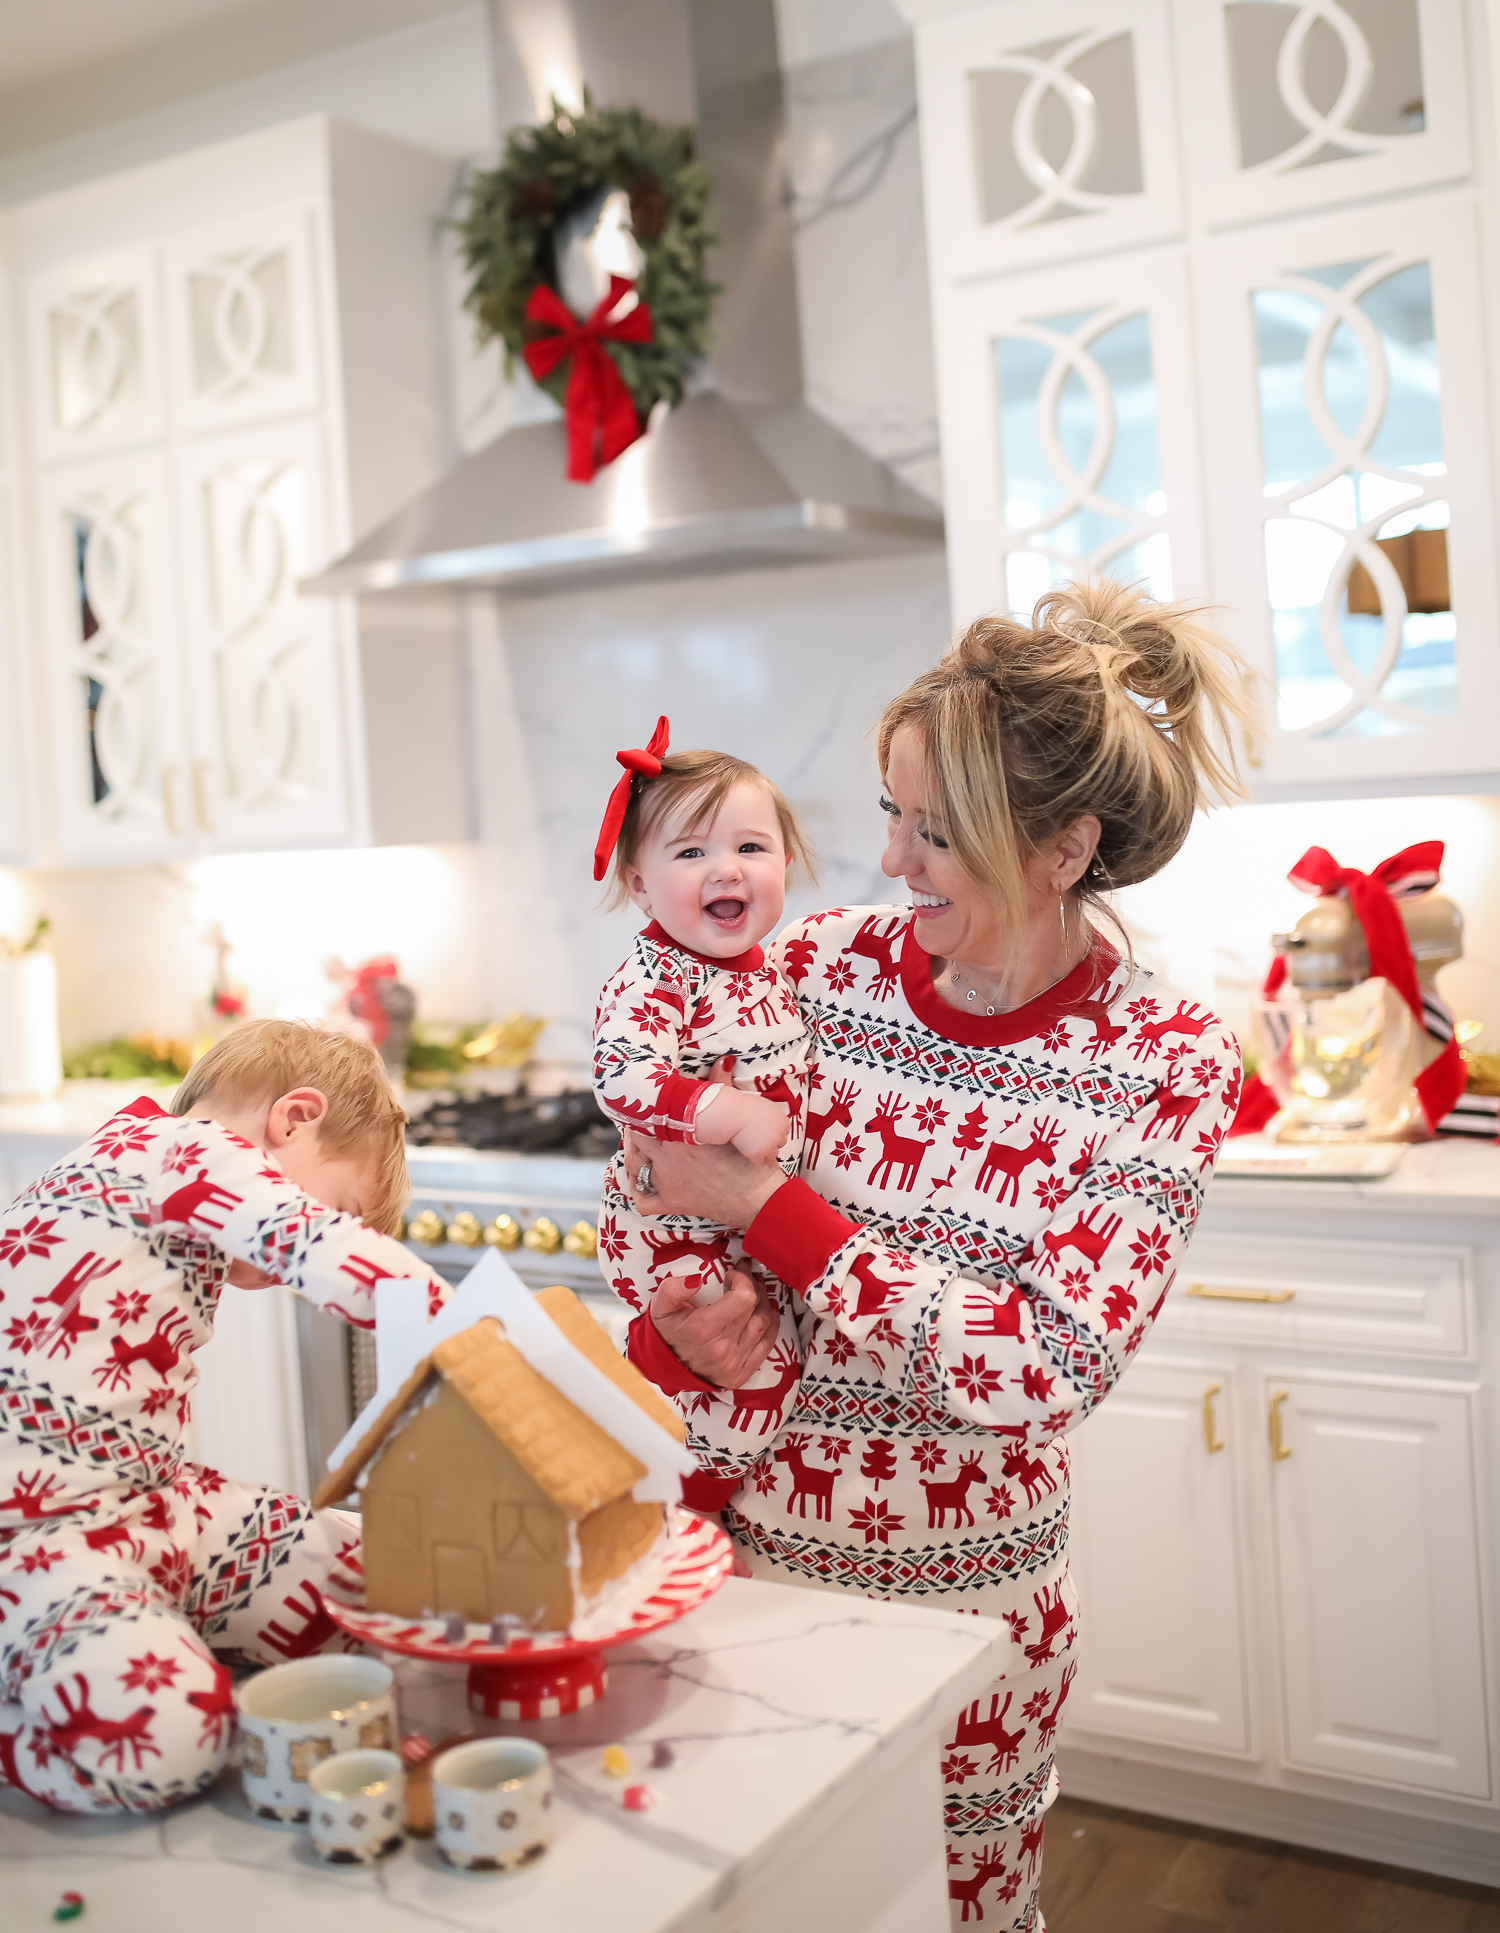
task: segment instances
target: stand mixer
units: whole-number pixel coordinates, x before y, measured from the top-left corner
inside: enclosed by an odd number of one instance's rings
[[[1274,1133],[1280,1141],[1337,1142],[1426,1138],[1427,1128],[1413,1081],[1444,1049],[1444,1041],[1427,1032],[1388,980],[1372,976],[1365,933],[1347,895],[1320,897],[1288,933],[1272,935],[1272,948],[1286,963],[1288,984],[1280,997],[1259,1010],[1269,1049],[1264,1076],[1284,1108]],[[1396,903],[1410,946],[1424,1012],[1451,1031],[1451,1018],[1435,986],[1438,970],[1463,956],[1463,917],[1455,902],[1430,890]]]

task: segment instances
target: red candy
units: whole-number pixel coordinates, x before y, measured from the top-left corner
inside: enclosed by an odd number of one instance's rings
[[[626,1787],[622,1796],[622,1803],[625,1809],[637,1812],[647,1811],[656,1803],[655,1796],[650,1787],[643,1784],[639,1784]]]

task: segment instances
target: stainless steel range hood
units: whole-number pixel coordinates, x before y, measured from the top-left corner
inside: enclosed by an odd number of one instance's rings
[[[771,0],[577,0],[556,2],[572,25],[594,95],[609,106],[635,100],[657,113],[662,107],[642,99],[638,71],[611,87],[610,50],[621,45],[622,12],[631,14],[631,46],[681,49],[680,72],[690,71],[703,155],[715,177],[714,215],[722,238],[712,269],[725,288],[716,317],[715,386],[655,414],[645,436],[586,486],[565,481],[565,433],[561,421],[516,427],[472,455],[300,588],[325,594],[474,585],[525,596],[654,576],[685,576],[807,561],[886,554],[942,542],[941,512],[803,402],[781,92]],[[514,0],[492,0],[498,61],[511,52]],[[674,64],[664,58],[654,70],[658,88]]]

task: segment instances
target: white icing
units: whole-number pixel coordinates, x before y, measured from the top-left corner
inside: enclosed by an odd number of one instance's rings
[[[585,1597],[578,1586],[579,1570],[575,1562],[577,1541],[570,1523],[569,1574],[573,1589],[574,1614],[569,1627],[569,1636],[585,1641],[608,1637],[623,1629],[639,1606],[664,1583],[673,1559],[676,1537],[672,1510],[664,1511],[663,1531],[643,1555],[616,1577],[609,1580],[592,1597]]]

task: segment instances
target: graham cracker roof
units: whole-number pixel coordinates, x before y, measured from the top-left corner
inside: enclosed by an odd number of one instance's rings
[[[376,1421],[314,1495],[314,1508],[322,1508],[344,1497],[433,1372],[448,1380],[553,1501],[567,1515],[577,1519],[627,1493],[646,1472],[647,1467],[576,1406],[525,1360],[496,1318],[487,1317],[441,1343],[415,1367]],[[536,1301],[571,1343],[655,1423],[682,1443],[687,1431],[675,1409],[616,1351],[602,1329],[570,1290],[558,1285],[538,1293]]]

